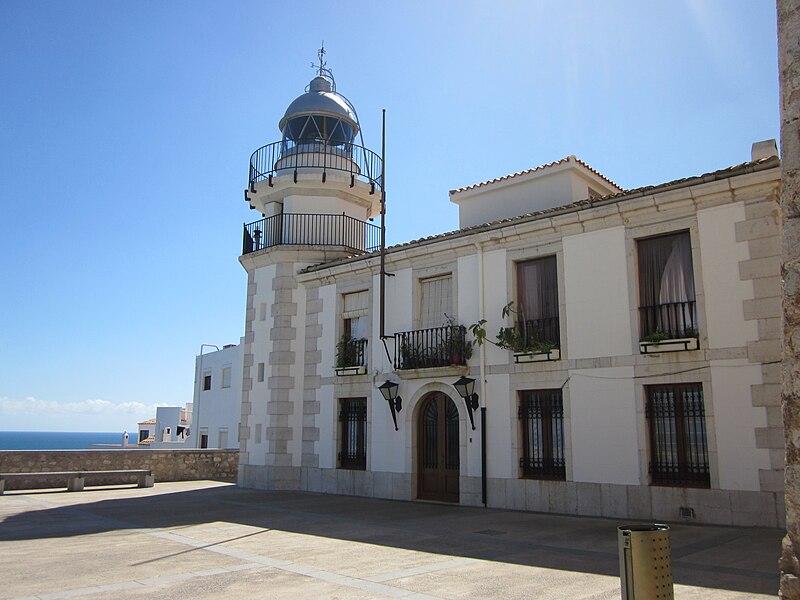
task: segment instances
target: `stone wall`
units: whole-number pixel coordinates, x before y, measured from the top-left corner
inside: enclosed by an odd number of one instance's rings
[[[195,480],[235,481],[238,467],[239,454],[238,450],[151,449],[113,450],[98,449],[94,450],[26,450],[0,451],[0,472],[37,472],[136,469],[151,469],[156,482]],[[30,480],[18,481],[11,480],[6,483],[6,489],[30,489],[66,486],[65,479],[59,478],[38,477]],[[86,481],[88,485],[116,484],[136,481],[134,477],[117,477],[104,479],[94,478]]]
[[[800,599],[800,218],[800,116],[800,0],[778,0],[778,26],[779,72],[781,90],[782,217],[783,233],[782,249],[783,314],[782,406],[786,444],[785,495],[787,530],[780,562],[781,577],[780,596],[785,599]]]

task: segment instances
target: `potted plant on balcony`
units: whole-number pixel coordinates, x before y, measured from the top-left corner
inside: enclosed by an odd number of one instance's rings
[[[653,352],[670,352],[696,350],[699,348],[699,333],[696,329],[689,327],[678,333],[676,337],[667,333],[660,329],[657,329],[640,340],[640,353],[647,354]]]
[[[465,365],[472,355],[472,342],[466,340],[467,328],[457,324],[452,316],[446,315],[449,329],[449,334],[442,343],[439,348],[437,354],[449,360],[451,365],[455,365],[460,366]]]
[[[336,363],[335,370],[337,375],[351,375],[362,374],[366,372],[366,368],[363,364],[362,346],[363,340],[354,338],[348,333],[343,333],[336,347]]]
[[[475,343],[480,346],[486,341],[504,349],[511,350],[517,363],[528,362],[536,362],[556,360],[560,360],[560,350],[555,343],[538,339],[532,332],[525,331],[519,326],[501,327],[494,341],[487,339],[485,328],[486,320],[484,319],[470,326],[469,329],[475,338]],[[512,301],[502,308],[501,314],[504,319],[510,314],[515,314]]]

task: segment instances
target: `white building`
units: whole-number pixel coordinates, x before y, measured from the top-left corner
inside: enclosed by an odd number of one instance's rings
[[[242,349],[240,345],[229,344],[217,351],[196,356],[194,395],[194,422],[187,445],[196,448],[212,448],[235,449],[239,447],[238,430],[241,413],[242,381]]]
[[[186,446],[192,426],[192,403],[188,403],[183,407],[162,406],[156,407],[156,418],[151,440],[148,445],[153,449],[175,448],[177,446]],[[143,435],[140,428],[140,437]]]
[[[305,93],[292,102],[280,123],[282,139],[253,153],[246,200],[265,217],[245,226],[242,264],[248,275],[245,334],[242,345],[241,446],[239,484],[249,487],[305,490],[411,500],[426,499],[536,511],[675,521],[682,517],[715,523],[778,526],[783,518],[783,439],[778,387],[780,351],[779,197],[780,167],[774,142],[754,145],[751,162],[712,173],[635,190],[624,190],[575,157],[449,192],[460,211],[460,230],[387,248],[382,278],[379,228],[366,220],[380,215],[381,158],[356,143],[359,127],[352,105],[335,91],[329,72],[322,67]],[[475,381],[476,398],[463,399],[452,384],[463,376]],[[471,345],[474,323],[496,344]],[[403,402],[387,403],[379,387],[389,382]]]

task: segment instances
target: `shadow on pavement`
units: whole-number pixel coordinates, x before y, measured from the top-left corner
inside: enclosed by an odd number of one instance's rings
[[[255,527],[445,555],[618,577],[617,526],[624,523],[605,519],[540,514],[447,505],[294,492],[250,490],[226,486],[168,493],[148,493],[140,496],[99,500],[69,506],[30,510],[8,516],[0,524],[0,542],[77,536],[119,530],[144,528],[171,529],[213,522],[228,522]],[[775,594],[778,583],[777,559],[782,532],[777,530],[684,525],[675,525],[671,528],[674,583],[752,593]]]

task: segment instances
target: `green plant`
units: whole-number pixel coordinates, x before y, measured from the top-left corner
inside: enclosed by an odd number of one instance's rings
[[[683,332],[683,337],[690,338],[699,338],[699,331],[693,328],[686,328]]]
[[[645,342],[654,343],[658,343],[663,342],[671,338],[669,335],[662,331],[657,329],[657,330],[648,335],[644,337],[641,341]]]
[[[489,342],[501,348],[510,350],[516,353],[548,353],[558,347],[556,343],[541,340],[531,332],[525,331],[516,325],[511,327],[501,327],[496,337],[496,341],[487,338],[485,326],[487,321],[483,319],[468,327],[475,340],[475,344],[481,346],[485,342]],[[513,307],[513,301],[502,307],[501,315],[504,320],[511,314],[517,314]],[[526,326],[524,320],[522,327]]]
[[[361,366],[361,344],[362,340],[353,338],[349,333],[344,333],[337,344],[336,368],[345,368],[357,366]]]
[[[437,355],[449,360],[453,364],[463,364],[471,358],[472,354],[472,342],[466,340],[467,329],[463,326],[456,324],[454,318],[446,314],[450,334],[445,338],[437,349]]]

